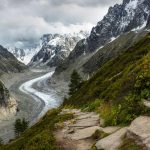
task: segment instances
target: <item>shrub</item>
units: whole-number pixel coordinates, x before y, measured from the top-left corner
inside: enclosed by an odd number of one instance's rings
[[[100,140],[100,139],[104,138],[110,134],[108,134],[102,131],[98,130],[96,130],[94,134],[93,133],[92,138],[96,140]]]

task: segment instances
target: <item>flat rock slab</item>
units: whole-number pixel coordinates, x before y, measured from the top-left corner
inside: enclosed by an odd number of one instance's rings
[[[88,138],[92,137],[92,136],[95,132],[97,130],[101,128],[98,126],[94,126],[92,127],[86,128],[78,130],[73,134],[70,135],[70,138],[73,140],[79,140]]]
[[[99,115],[98,115],[94,113],[85,113],[87,114],[83,113],[81,114],[77,114],[76,117],[77,120],[91,118],[95,118],[99,119]]]
[[[111,134],[115,132],[121,128],[119,127],[112,126],[111,128],[111,126],[109,127],[101,128],[100,130],[106,133]]]
[[[63,109],[61,113],[60,114],[75,113],[74,114],[82,113],[81,112],[81,110],[79,109]]]
[[[136,135],[136,136],[142,143],[143,144],[148,148],[146,149],[150,149],[150,117],[142,116],[140,117],[139,117],[132,122],[128,130],[128,134],[130,137],[130,133],[132,135]]]
[[[122,141],[122,137],[126,134],[127,131],[127,127],[126,127],[124,128],[123,128],[112,134],[100,140],[95,144],[97,145],[95,145],[98,150],[104,149],[105,150],[117,150],[120,145]]]
[[[86,119],[76,120],[76,123],[72,125],[68,126],[71,127],[85,127],[98,126],[99,124],[99,118],[88,118]]]

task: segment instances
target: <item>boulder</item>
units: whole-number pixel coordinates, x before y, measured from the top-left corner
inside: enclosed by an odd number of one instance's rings
[[[100,140],[95,144],[97,145],[95,145],[98,150],[104,149],[105,150],[117,150],[117,149],[120,145],[122,141],[122,137],[126,134],[127,130],[127,127],[125,127],[112,134]]]
[[[132,138],[136,137],[135,140],[136,140],[146,147],[148,149],[150,149],[150,117],[142,116],[141,116],[137,118],[133,121],[128,129],[127,136],[130,137],[134,137]]]

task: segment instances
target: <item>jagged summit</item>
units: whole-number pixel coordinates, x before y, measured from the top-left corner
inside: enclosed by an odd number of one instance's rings
[[[56,70],[54,76],[62,76],[62,77],[67,75],[69,71],[71,72],[73,66],[78,70],[84,71],[80,68],[83,68],[85,65],[83,64],[87,64],[87,68],[90,70],[95,71],[93,65],[100,66],[100,65],[105,59],[106,58],[110,59],[113,55],[113,52],[116,52],[116,50],[112,44],[111,51],[112,52],[106,53],[105,49],[107,44],[110,43],[117,38],[121,37],[119,41],[118,45],[115,45],[119,47],[124,45],[122,43],[127,42],[125,45],[127,46],[131,46],[134,42],[134,36],[136,40],[136,35],[142,35],[150,29],[150,1],[148,0],[124,0],[121,4],[117,4],[112,7],[109,8],[108,12],[101,21],[99,21],[95,27],[94,26],[92,30],[89,37],[87,39],[79,41],[74,49],[66,60],[56,68]],[[125,38],[127,33],[131,33],[130,36],[125,39],[124,38],[124,42],[120,41],[124,36]],[[117,56],[119,52],[120,54],[120,51],[118,51]],[[128,39],[129,37],[130,41],[129,42]],[[91,65],[89,65],[89,60]],[[105,47],[104,49],[102,48]]]
[[[150,1],[148,0],[124,0],[122,4],[120,5],[116,4],[114,7],[110,7],[106,16],[104,16],[103,20],[102,20],[92,29],[91,34],[87,40],[88,46],[88,51],[93,51],[98,48],[104,45],[108,42],[109,42],[112,37],[116,37],[123,33],[128,32],[132,30],[139,30],[145,27],[149,28],[149,22],[150,16],[149,18],[150,12]]]
[[[32,59],[29,65],[32,66],[38,66],[47,65],[51,67],[57,66],[59,63],[69,56],[70,53],[74,48],[78,41],[79,41],[88,37],[88,32],[81,31],[78,33],[66,34],[60,35],[62,34],[46,34],[42,36],[41,41],[42,48],[41,49]]]

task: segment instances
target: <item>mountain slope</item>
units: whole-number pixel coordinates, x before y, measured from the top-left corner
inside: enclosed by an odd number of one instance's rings
[[[148,27],[147,23],[149,19],[150,11],[150,4],[149,0],[123,0],[122,6],[117,4],[113,7],[110,7],[106,16],[104,17],[102,21],[98,22],[97,26],[93,28],[89,37],[87,40],[88,46],[88,51],[94,51],[101,46],[105,45],[107,43],[112,39],[110,38],[116,37],[123,33],[128,32],[132,30],[138,30],[145,27],[147,24],[147,28]]]
[[[117,38],[121,35],[133,31],[136,33],[142,31],[142,30],[146,30],[148,31],[150,27],[150,16],[149,18],[150,12],[150,4],[149,0],[124,0],[122,4],[118,6],[118,4],[113,7],[110,7],[110,8],[106,16],[99,22],[98,22],[97,26],[93,28],[89,37],[85,40],[80,41],[76,46],[67,59],[60,64],[56,69],[55,77],[56,76],[63,74],[62,76],[66,76],[68,71],[74,69],[73,67],[75,66],[75,69],[82,70],[82,67],[87,60],[98,51],[104,50],[105,49],[100,49],[104,46],[110,42],[111,42],[116,38]],[[93,69],[92,71],[97,71]],[[130,43],[132,46],[131,42]],[[82,49],[81,47],[82,44]]]
[[[66,58],[67,58],[70,53],[74,48],[77,42],[81,40],[82,38],[86,38],[88,35],[88,33],[86,32],[81,31],[80,33],[68,34],[63,35],[57,34],[49,34],[43,35],[43,37],[41,39],[42,43],[42,47],[40,51],[33,57],[29,65],[30,66],[38,66],[47,65],[51,67],[57,66],[61,62]]]
[[[137,43],[133,46],[129,48],[119,56],[116,58],[111,60],[103,65],[101,69],[89,80],[85,82],[81,88],[70,98],[64,102],[65,108],[67,108],[66,105],[70,107],[73,106],[73,107],[84,108],[84,110],[94,110],[101,114],[100,117],[103,117],[105,120],[105,125],[114,125],[121,124],[125,125],[132,121],[136,116],[143,114],[149,111],[142,105],[142,98],[147,99],[150,95],[150,65],[150,34],[148,34]],[[67,109],[63,110],[66,112],[70,111],[70,113],[60,113],[60,109],[55,110],[51,110],[36,124],[32,127],[26,131],[19,137],[15,140],[8,144],[1,147],[2,150],[11,150],[22,149],[26,150],[31,149],[45,149],[54,150],[60,149],[59,144],[67,144],[61,143],[56,143],[56,140],[54,138],[53,133],[56,129],[60,130],[60,128],[62,129],[63,122],[66,120],[70,120],[72,126],[72,117],[73,119],[73,123],[75,119],[73,115],[72,110]],[[83,119],[82,124],[84,123],[86,119],[89,121],[90,116],[79,111],[74,109],[78,114],[78,121]],[[99,135],[95,133],[98,136],[102,136],[104,132]],[[93,122],[95,122],[95,117],[93,117]],[[80,113],[83,115],[81,119]],[[137,150],[140,146],[136,146]],[[70,135],[70,129],[68,133]],[[79,121],[77,126],[79,126]],[[64,135],[65,134],[63,130]],[[84,133],[85,136],[85,130]]]
[[[1,46],[0,47],[0,73],[5,72],[19,72],[23,70],[23,69],[27,69],[27,67],[23,64],[18,61],[9,51],[8,53],[8,50]]]
[[[130,47],[134,46],[134,44],[144,37],[147,33],[150,33],[147,31],[140,31],[137,33],[133,31],[123,34],[115,40],[112,42],[107,44],[97,52],[88,60],[87,61],[82,67],[82,72],[85,74],[91,75],[99,69],[103,64],[112,59],[116,58],[116,57],[124,52]]]
[[[148,34],[137,43],[133,46],[129,48],[124,52],[117,57],[105,63],[104,63],[97,73],[93,75],[93,76],[89,81],[85,81],[84,85],[71,97],[69,99],[65,100],[64,105],[67,105],[81,108],[85,108],[89,110],[97,110],[105,120],[105,125],[109,125],[126,124],[128,123],[136,117],[147,111],[147,110],[142,103],[143,98],[149,100],[150,96],[150,39],[150,34]]]
[[[40,45],[39,47],[30,49],[26,49],[14,48],[8,48],[8,51],[12,53],[18,60],[26,65],[30,62],[33,56],[37,53],[38,53],[39,49],[40,51]]]

